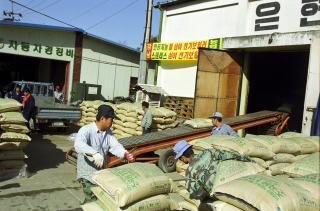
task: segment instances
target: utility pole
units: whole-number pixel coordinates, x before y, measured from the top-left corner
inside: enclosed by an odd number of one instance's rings
[[[151,34],[152,15],[153,0],[147,0],[146,22],[145,25],[144,38],[143,43],[142,50],[140,54],[140,67],[138,77],[138,83],[141,84],[145,84],[147,83],[148,75],[148,63],[146,60],[146,43],[150,42]]]
[[[20,19],[17,19],[16,16],[19,16],[21,19],[22,15],[21,13],[15,13],[13,7],[13,2],[11,2],[11,11],[5,11],[4,9],[3,14],[5,16],[7,16],[2,20],[11,21],[20,21]]]

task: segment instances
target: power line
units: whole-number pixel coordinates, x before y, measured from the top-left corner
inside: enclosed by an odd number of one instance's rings
[[[110,1],[111,0],[103,0],[103,2],[101,2],[88,9],[76,16],[70,19],[71,20],[77,19],[78,18],[82,16],[87,14],[98,7],[99,7]]]
[[[62,0],[55,0],[55,1],[51,3],[40,9],[38,9],[38,11],[42,11],[60,2]],[[27,15],[32,13],[34,12],[29,12],[24,15]]]
[[[132,2],[119,10],[111,15],[106,17],[106,18],[103,19],[98,22],[87,28],[85,29],[87,30],[91,29],[97,26],[111,18],[117,15],[130,7],[139,1],[140,0],[136,0]]]
[[[44,3],[46,0],[40,0],[40,2],[31,7],[35,8]],[[29,10],[25,10],[20,13],[23,13],[27,11]],[[30,6],[31,6],[31,5],[30,4]]]
[[[11,1],[13,3],[25,8],[37,13],[42,15],[50,19],[52,19],[56,21],[72,27],[77,29],[81,31],[84,31],[78,27],[75,26],[70,24],[58,19],[43,13],[35,10],[31,8],[17,2],[13,0],[8,0]]]

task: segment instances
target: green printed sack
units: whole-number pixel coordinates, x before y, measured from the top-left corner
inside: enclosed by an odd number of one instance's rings
[[[5,113],[0,113],[0,124],[23,124],[28,122],[24,119],[24,118],[22,114],[19,112],[7,112]]]
[[[309,139],[311,138],[299,137],[293,137],[291,138],[286,138],[286,140],[290,141],[296,144],[301,148],[300,151],[301,154],[307,154],[317,152],[319,151],[319,143],[316,143],[315,140]]]
[[[304,176],[310,174],[319,174],[320,172],[320,168],[319,164],[320,164],[319,160],[320,153],[318,152],[316,152],[294,163],[283,169],[283,172],[291,176],[291,177]]]
[[[28,144],[28,142],[0,142],[0,150],[4,151],[9,150],[15,150],[24,149]]]
[[[214,178],[213,188],[212,190],[214,191],[216,187],[241,177],[252,175],[265,171],[265,169],[261,167],[257,164],[252,162],[245,162],[234,160],[227,160],[219,163],[217,167],[217,171],[215,179]]]
[[[271,175],[273,176],[280,175],[284,173],[283,170],[286,167],[290,165],[290,163],[276,163],[278,164],[270,165],[269,168],[270,172],[271,170]]]
[[[166,210],[170,210],[170,201],[167,195],[159,195],[148,198],[126,206],[121,208],[117,205],[113,198],[106,193],[102,188],[98,187],[93,187],[92,190],[95,195],[100,201],[103,205],[105,209],[103,210],[114,211],[153,211]]]
[[[297,160],[295,155],[284,153],[278,153],[280,154],[276,154],[272,159],[272,160],[267,161],[268,166],[269,165],[273,165],[279,163],[293,163]]]
[[[262,167],[266,169],[268,166],[268,165],[265,160],[261,159],[262,158],[250,157],[251,161],[252,160]]]
[[[12,111],[19,111],[21,109],[22,105],[22,104],[17,101],[13,99],[4,98],[0,98],[0,113],[2,113]]]
[[[203,208],[205,204],[205,206],[208,210],[217,211],[242,211],[242,210],[230,204],[226,203],[222,201],[215,201],[210,203],[205,203],[201,205]]]
[[[221,150],[223,150],[237,152],[243,155],[247,155],[249,150],[248,147],[246,140],[247,139],[236,137],[231,138],[233,139],[220,139],[214,140],[213,144],[212,144],[214,148]],[[212,137],[214,137],[213,135]]]
[[[294,182],[302,187],[307,190],[311,192],[309,193],[316,198],[320,199],[320,174],[310,174],[308,175],[294,178],[293,180]]]
[[[122,207],[148,197],[156,195],[170,193],[173,189],[173,185],[172,180],[161,171],[158,167],[153,164],[145,163],[133,163],[125,165],[114,168],[106,169],[93,173],[92,177],[93,181],[94,181],[112,197],[118,206]]]
[[[31,139],[28,135],[19,133],[11,132],[4,132],[6,133],[2,133],[0,137],[1,142],[6,142],[6,141],[10,142],[13,141],[11,142],[27,141],[31,141]]]
[[[275,154],[266,146],[256,141],[252,140],[246,140],[246,144],[247,150],[246,155],[250,156],[251,157],[257,157],[266,160],[271,158],[275,156]]]
[[[1,129],[7,132],[14,132],[21,133],[25,133],[25,134],[30,132],[30,130],[23,124],[24,125],[16,124],[2,124],[1,127]]]
[[[283,177],[274,177],[260,174],[258,175],[253,175],[239,178],[223,185],[219,186],[212,195],[216,197],[220,200],[233,205],[243,210],[250,211],[252,210],[269,211],[290,210],[319,211],[319,200],[310,195],[310,192],[302,188],[293,182],[291,179]]]
[[[213,145],[216,141],[221,142],[228,139],[234,139],[236,138],[232,136],[222,135],[216,135],[214,136],[209,136],[204,138],[196,139],[189,143],[193,145],[193,149],[199,150],[203,150],[202,151],[213,147]]]

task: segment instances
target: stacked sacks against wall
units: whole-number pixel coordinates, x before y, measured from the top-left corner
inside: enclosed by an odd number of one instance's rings
[[[112,128],[113,133],[117,138],[121,138],[133,136],[138,135],[142,135],[142,130],[141,123],[143,116],[144,112],[140,104],[130,103],[123,103],[118,105],[117,104],[115,111],[117,116],[120,120],[114,120]],[[178,124],[176,120],[176,113],[168,109],[160,107],[162,108],[150,108],[153,118],[152,131],[159,131],[176,127]]]
[[[115,108],[114,104],[108,102],[104,102],[100,100],[97,100],[93,101],[83,101],[80,105],[81,114],[81,118],[78,125],[81,126],[83,126],[91,123],[96,121],[97,110],[99,106],[103,104],[113,106],[111,107]]]
[[[25,157],[23,150],[32,139],[26,134],[30,132],[26,125],[27,121],[23,117],[21,113],[21,109],[22,105],[15,100],[11,99],[0,99],[0,125],[1,129],[0,134],[0,179],[6,179],[18,176],[25,176],[26,172],[26,165],[24,161]]]
[[[282,190],[287,191],[282,195],[292,195],[292,200],[297,204],[294,206],[308,210],[314,210],[319,209],[319,197],[320,193],[319,172],[319,137],[304,137],[300,134],[287,133],[279,137],[269,136],[256,136],[250,135],[245,138],[236,138],[231,136],[217,135],[195,140],[191,142],[196,153],[209,148],[213,148],[238,152],[241,154],[249,156],[255,163],[242,162],[230,160],[221,162],[217,167],[217,173],[213,183],[212,196],[217,197],[223,201],[217,201],[212,203],[206,204],[215,210],[253,210],[256,208],[263,210],[272,210],[261,202],[262,199],[258,198],[259,203],[253,198],[247,198],[246,193],[253,195],[242,183],[253,186],[251,190],[256,190],[260,185],[265,192],[276,192]],[[188,166],[177,162],[177,170],[183,174]],[[303,200],[310,200],[313,205],[306,205],[297,203],[301,201],[300,196],[307,197]],[[276,201],[277,197],[270,198],[270,203],[277,207]],[[274,185],[263,185],[268,182],[272,182],[279,185],[279,190]],[[234,181],[242,180],[240,178],[249,178],[248,181],[244,181],[232,183]],[[287,177],[299,177],[298,182]],[[291,210],[285,203],[280,205]],[[276,179],[282,175],[287,179]],[[286,188],[295,185],[297,188],[289,189]],[[229,199],[232,193],[236,199]],[[280,197],[280,200],[289,200],[285,197]],[[221,197],[219,190],[224,191]],[[292,182],[301,183],[296,185]],[[241,204],[244,200],[246,205]],[[229,187],[233,188],[232,192]],[[249,207],[251,206],[259,206],[257,207]],[[234,184],[229,186],[230,183]],[[300,187],[301,191],[298,191]]]
[[[92,179],[99,185],[93,188],[92,190],[97,197],[99,201],[84,205],[83,210],[92,210],[92,207],[97,208],[94,210],[123,211],[121,210],[132,211],[150,211],[173,210],[197,210],[195,209],[189,209],[193,207],[189,202],[185,201],[182,197],[175,193],[176,187],[171,179],[156,166],[154,164],[144,163],[134,163],[96,172],[92,175]]]

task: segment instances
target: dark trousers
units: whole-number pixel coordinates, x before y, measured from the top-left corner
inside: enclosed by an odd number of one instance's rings
[[[93,184],[89,181],[85,179],[81,178],[80,180],[79,178],[79,181],[81,184],[82,185],[85,198],[83,203],[81,204],[88,203],[94,201],[98,200],[97,199],[97,198],[92,191],[91,188],[97,186]]]
[[[151,132],[151,128],[142,128],[142,134],[146,134]]]

